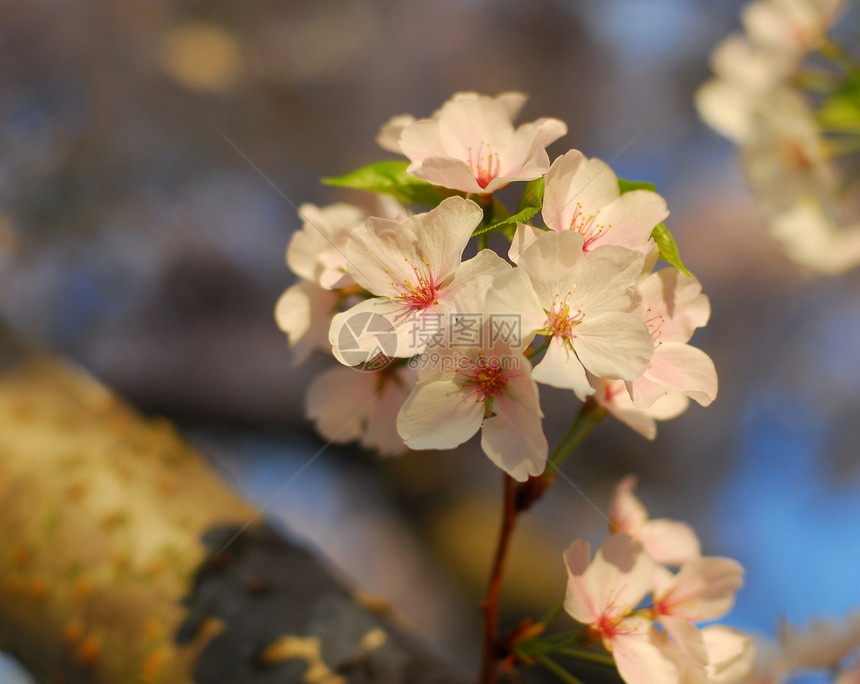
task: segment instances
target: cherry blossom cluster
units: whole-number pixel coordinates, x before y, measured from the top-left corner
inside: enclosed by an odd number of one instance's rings
[[[695,101],[703,121],[739,146],[745,175],[764,214],[769,232],[791,259],[804,267],[827,273],[838,273],[860,264],[860,223],[856,209],[842,201],[846,177],[837,161],[860,151],[860,105],[857,101],[857,62],[828,36],[847,3],[843,0],[756,0],[744,8],[742,18],[745,34],[731,34],[712,54],[712,66],[715,76],[699,89]]]
[[[482,449],[493,462],[519,482],[544,473],[548,454],[538,387],[543,384],[570,391],[573,398],[598,404],[650,439],[656,435],[655,421],[678,416],[692,400],[707,406],[717,394],[717,376],[709,356],[688,343],[695,329],[707,323],[711,309],[698,281],[684,269],[664,221],[668,215],[665,201],[647,184],[619,180],[606,163],[571,150],[551,163],[545,148],[566,133],[565,123],[548,117],[515,127],[513,121],[527,98],[518,92],[493,97],[459,92],[430,117],[396,116],[380,129],[379,145],[409,160],[379,162],[329,182],[382,195],[384,199],[373,217],[348,204],[300,207],[303,226],[290,241],[286,262],[299,279],[279,300],[275,318],[302,360],[313,347],[330,350],[341,365],[321,374],[309,388],[307,409],[322,434],[336,443],[355,440],[386,455],[411,449],[452,449],[480,432]],[[518,181],[525,183],[517,211],[512,216],[494,193]],[[506,246],[498,251],[490,247],[490,237]],[[659,258],[671,265],[653,271]],[[424,207],[416,214],[404,205]]]
[[[564,608],[573,618],[589,627],[592,638],[599,639],[612,654],[620,674],[627,684],[731,683],[745,681],[753,669],[755,650],[752,640],[735,629],[722,625],[712,625],[702,628],[693,623],[718,619],[732,607],[736,590],[743,584],[743,569],[736,561],[726,558],[701,556],[699,541],[691,528],[683,523],[663,519],[649,520],[646,510],[633,493],[635,479],[629,476],[619,484],[612,499],[610,514],[611,534],[592,557],[588,543],[577,539],[563,554],[569,576]]]

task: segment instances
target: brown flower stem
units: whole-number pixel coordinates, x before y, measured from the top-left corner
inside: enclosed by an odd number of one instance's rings
[[[479,684],[496,684],[498,680],[498,666],[500,658],[499,648],[499,603],[501,594],[503,574],[512,535],[517,520],[518,512],[516,502],[517,484],[506,472],[504,478],[504,496],[502,514],[502,523],[486,596],[482,604],[483,616],[483,632],[482,655]]]

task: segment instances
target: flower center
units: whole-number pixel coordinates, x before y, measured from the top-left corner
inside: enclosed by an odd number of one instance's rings
[[[585,314],[579,309],[572,311],[566,299],[573,293],[567,292],[564,298],[560,300],[560,294],[556,295],[550,310],[546,311],[547,315],[546,328],[549,334],[558,336],[568,340],[577,336],[573,332],[574,327],[580,323],[584,318]]]
[[[580,234],[584,239],[583,248],[583,252],[588,251],[593,243],[601,237],[605,230],[608,230],[612,226],[605,226],[596,222],[596,214],[585,215],[579,202],[577,202],[569,229]]]
[[[401,291],[397,297],[411,310],[423,310],[434,304],[438,303],[438,290],[427,261],[422,258],[424,268],[420,269],[416,266],[409,263],[409,258],[404,256],[404,261],[412,268],[413,278],[406,278],[400,282],[392,281],[391,285]],[[386,268],[385,273],[391,273]]]
[[[493,153],[490,145],[482,140],[476,152],[470,146],[468,150],[469,168],[481,188],[485,189],[489,183],[499,175],[500,171],[500,161],[498,153]]]
[[[466,368],[457,369],[464,381],[464,387],[469,387],[476,398],[476,402],[485,403],[494,397],[503,393],[508,383],[501,360],[497,357],[487,358],[481,352],[476,359],[470,359]]]
[[[662,332],[662,328],[665,322],[665,317],[661,314],[654,314],[652,309],[650,306],[647,310],[649,314],[653,314],[644,320],[657,347],[663,344],[660,339]]]

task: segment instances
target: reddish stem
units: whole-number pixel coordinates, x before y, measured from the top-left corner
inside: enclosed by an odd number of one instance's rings
[[[517,505],[517,483],[508,475],[504,473],[504,494],[502,522],[487,593],[482,605],[484,619],[482,657],[479,684],[497,684],[500,655],[499,650],[499,605],[504,569],[512,535],[519,511]]]

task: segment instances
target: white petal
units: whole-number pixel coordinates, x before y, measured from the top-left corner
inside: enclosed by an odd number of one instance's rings
[[[658,640],[652,622],[642,617],[634,616],[623,620],[625,632],[611,639],[612,651],[619,673],[626,684],[682,684],[680,674],[674,661],[657,644]]]
[[[657,382],[663,386],[682,392],[704,406],[708,406],[715,398],[718,390],[718,380],[713,361],[701,350],[686,344],[672,342],[668,342],[655,348],[646,374],[647,378]],[[634,403],[637,403],[637,397],[634,392]]]
[[[568,566],[568,585],[565,603],[566,610],[577,619],[591,615],[619,618],[635,608],[649,591],[655,567],[652,559],[640,551],[624,535],[616,534],[610,536],[601,546],[586,569],[581,569],[581,548],[571,547],[565,555]],[[571,565],[570,560],[577,561]]]
[[[666,519],[657,519],[646,522],[640,530],[637,538],[644,550],[659,563],[670,565],[680,565],[701,555],[700,543],[693,529],[685,523]]]
[[[394,357],[401,353],[407,357],[413,355],[405,350],[410,344],[411,322],[398,317],[404,308],[381,298],[373,298],[360,302],[347,311],[339,313],[333,317],[329,333],[329,339],[333,354],[343,365],[354,366],[365,363],[372,363],[380,358],[380,354],[390,357]]]
[[[487,191],[481,188],[467,163],[461,159],[446,157],[432,156],[410,165],[407,170],[409,174],[433,184],[471,194],[481,194]]]
[[[561,233],[545,231],[521,253],[518,266],[528,274],[535,292],[544,308],[549,309],[554,299],[560,295],[564,296],[567,292],[585,286],[580,275],[581,263],[584,259],[582,252],[582,237],[578,234],[568,231]]]
[[[654,597],[655,605],[661,613],[673,615],[690,621],[709,620],[719,618],[731,608],[737,590],[743,583],[743,568],[736,561],[726,558],[704,557],[689,561],[683,565],[667,590]]]
[[[578,150],[572,150],[554,161],[547,174],[542,215],[547,226],[556,231],[570,230],[575,215],[587,216],[595,214],[619,197],[620,193],[616,176],[607,164],[598,159],[586,159]]]
[[[361,436],[364,422],[373,402],[378,399],[376,389],[377,376],[373,373],[365,373],[338,366],[326,371],[316,377],[309,385],[305,400],[306,411],[309,418],[315,421],[316,427],[322,436],[336,443],[347,443]]]
[[[517,227],[508,252],[508,257],[514,264],[518,263],[519,257],[523,250],[527,247],[545,231],[543,229],[522,223],[517,223]]]
[[[701,632],[709,656],[709,681],[713,684],[732,684],[736,682],[745,681],[752,671],[755,661],[755,646],[750,638],[736,630],[722,625],[715,625],[704,628]]]
[[[520,268],[515,268],[502,273],[492,281],[492,285],[488,291],[485,306],[489,314],[504,315],[513,314],[521,316],[522,329],[524,336],[544,328],[547,320],[545,311],[532,286],[531,280],[525,270]]]
[[[628,475],[616,487],[611,499],[609,516],[611,523],[610,532],[621,532],[631,537],[636,538],[643,525],[648,521],[648,515],[644,506],[633,493],[637,480],[636,475]]]
[[[474,202],[455,196],[443,200],[437,207],[426,213],[414,217],[415,223],[414,231],[421,254],[434,276],[441,282],[452,274],[460,264],[463,252],[473,232],[483,218],[483,210]]]
[[[557,338],[553,338],[540,362],[535,366],[532,375],[535,381],[562,389],[572,389],[581,400],[594,393],[594,388],[590,385],[582,364],[567,344]]]
[[[646,325],[631,314],[609,312],[587,318],[574,328],[573,348],[585,368],[598,377],[629,380],[634,380],[644,372],[648,366],[653,350],[653,342]]]
[[[502,396],[494,397],[492,406],[496,415],[483,421],[482,449],[493,462],[518,481],[525,481],[528,477],[542,474],[546,466],[548,444],[541,425],[542,414],[539,404],[537,387],[526,370],[525,373],[510,378]]]
[[[693,660],[695,664],[703,668],[708,664],[708,652],[701,631],[685,619],[672,616],[661,616],[660,621],[683,652]]]
[[[483,249],[474,257],[461,263],[452,277],[445,285],[445,296],[450,299],[455,309],[459,312],[478,314],[485,310],[487,297],[496,287],[499,278],[503,273],[512,270],[512,266],[490,249]]]
[[[602,209],[597,220],[603,227],[604,233],[600,236],[599,244],[619,245],[631,248],[636,248],[646,244],[650,238],[652,230],[669,215],[665,200],[659,195],[650,191],[638,190],[626,193]]]
[[[472,393],[466,392],[452,380],[440,379],[425,383],[421,382],[414,388],[397,417],[397,431],[410,448],[418,450],[429,449],[451,449],[465,442],[477,432],[481,425],[484,415],[484,403],[476,400]]]
[[[416,122],[415,116],[407,114],[394,116],[382,126],[376,137],[377,144],[384,149],[398,154],[402,154],[400,143],[402,132],[408,127]]]

